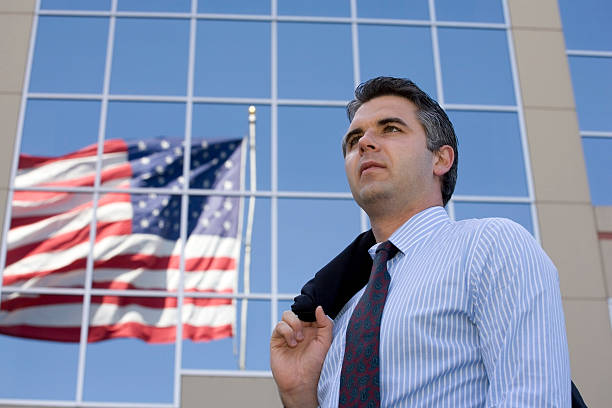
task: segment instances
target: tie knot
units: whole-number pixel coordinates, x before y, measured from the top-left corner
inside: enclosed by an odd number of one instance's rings
[[[389,241],[385,241],[380,244],[379,245],[376,250],[376,254],[378,254],[381,252],[385,252],[387,256],[388,257],[385,258],[390,259],[394,257],[398,250],[398,249],[394,244]]]

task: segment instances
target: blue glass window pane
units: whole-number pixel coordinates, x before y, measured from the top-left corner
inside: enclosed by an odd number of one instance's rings
[[[570,0],[559,0],[559,4],[565,38],[567,48],[570,49],[612,51],[612,26],[609,21],[612,16],[612,3],[608,0],[584,0],[580,1]]]
[[[360,212],[358,206],[351,200],[311,200],[279,199],[278,206],[278,223],[279,227],[278,238],[278,266],[279,270],[278,283],[279,293],[298,294],[304,283],[312,278],[317,271],[326,264],[351,242],[359,234],[360,218]]]
[[[85,1],[81,0],[41,0],[40,8],[43,9],[75,10],[110,10],[111,0],[89,0]]]
[[[123,11],[143,11],[166,12],[190,12],[191,8],[191,0],[174,0],[170,1],[164,0],[118,0],[118,10]]]
[[[249,97],[270,97],[270,24],[262,22],[245,22],[200,20],[197,27],[197,47],[195,65],[195,94],[199,96]]]
[[[458,140],[459,149],[458,178],[455,194],[465,195],[520,196],[526,197],[528,193],[518,119],[516,113],[500,112],[482,112],[448,111],[449,117],[454,125]]]
[[[345,100],[351,96],[353,88],[352,51],[350,25],[332,24],[286,23],[278,23],[278,55],[279,94],[280,98],[336,99]]]
[[[493,23],[504,23],[503,9],[501,0],[464,0],[460,1],[454,0],[436,0],[435,3],[437,20],[444,21],[486,22]]]
[[[533,224],[531,216],[531,211],[530,204],[524,203],[512,203],[456,202],[454,203],[455,213],[455,218],[459,220],[475,218],[482,218],[497,217],[508,218],[516,222],[521,225],[533,235]]]
[[[189,34],[189,21],[178,19],[143,19],[117,18],[112,74],[111,79],[111,92],[122,94],[143,94],[186,95]]]
[[[357,13],[359,17],[370,18],[410,19],[429,20],[429,8],[427,0],[413,0],[409,1],[403,0],[357,0]]]
[[[102,91],[107,43],[108,31],[108,18],[88,17],[68,17],[42,16],[39,19],[30,83],[30,92],[51,92],[68,93],[72,92],[89,93],[98,93]]]
[[[236,339],[240,339],[241,323],[241,316],[240,312],[243,301],[236,301],[237,313],[236,332],[234,338],[228,338],[205,342],[193,342],[189,340],[183,340],[182,369],[205,369],[238,370],[239,356],[234,352],[236,345]],[[246,363],[246,370],[269,370],[269,343],[271,326],[270,301],[248,300]]]
[[[439,38],[445,103],[512,105],[516,105],[509,57],[506,34],[504,30],[450,28],[439,28]]]
[[[612,58],[582,57],[575,57],[571,56],[569,59],[580,129],[594,131],[612,131],[612,104],[611,100],[612,90]]]
[[[336,0],[332,1],[326,0],[312,0],[306,1],[284,0],[278,0],[278,15],[285,15],[312,16],[343,17],[348,17],[350,14],[350,5],[349,0]]]
[[[278,152],[279,176],[279,189],[284,190],[330,191],[349,192],[344,169],[344,162],[341,149],[341,140],[348,127],[348,123],[344,109],[340,107],[283,107],[279,108],[279,129]]]
[[[76,395],[76,383],[78,363],[79,344],[36,340],[0,335],[0,358],[5,369],[0,371],[0,398],[74,400]],[[75,305],[73,316],[76,322],[80,322],[82,297],[72,296]],[[46,319],[52,319],[52,309],[45,305],[47,311],[40,311],[41,316],[44,312]],[[47,298],[56,298],[60,301],[59,296],[48,295]],[[61,296],[61,300],[67,301],[68,296]],[[0,310],[0,316],[6,313],[6,310]],[[40,306],[31,306],[27,309],[40,308]],[[2,299],[6,301],[9,297],[5,294]]]
[[[84,400],[90,401],[113,402],[172,402],[173,398],[174,372],[174,344],[148,344],[138,339],[120,338],[91,343],[87,344],[87,359],[83,395]]]
[[[582,141],[591,195],[592,204],[596,206],[601,205],[609,206],[612,205],[612,171],[609,169],[612,162],[612,138],[601,138],[583,137]]]
[[[29,100],[27,104],[22,138],[21,153],[43,156],[57,156],[69,153],[90,145],[97,143],[100,108],[100,101],[48,100]]]
[[[184,135],[185,121],[185,104],[180,103],[143,102],[110,101],[108,107],[108,111],[106,131],[106,139],[122,139],[126,140],[145,139],[150,139],[159,136],[166,136],[176,138],[182,138]]]
[[[207,0],[207,1],[198,1],[198,13],[218,13],[241,14],[270,14],[270,0]]]
[[[192,138],[218,139],[223,138],[242,138],[248,134],[248,105],[234,104],[194,104],[193,115]],[[258,190],[269,190],[271,185],[271,169],[270,164],[271,160],[270,151],[271,130],[270,107],[265,105],[256,105],[257,110],[256,115],[257,119],[256,126],[256,144],[257,184]],[[249,174],[247,169],[247,181]]]
[[[435,97],[436,90],[430,29],[425,27],[388,26],[374,25],[360,25],[359,30],[361,77],[362,81],[378,76],[392,76],[409,78],[425,91]]]

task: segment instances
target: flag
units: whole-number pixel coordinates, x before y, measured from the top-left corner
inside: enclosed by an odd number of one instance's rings
[[[184,143],[181,139],[158,138],[138,141],[109,140],[105,142],[101,159],[100,185],[119,191],[100,194],[95,208],[92,193],[61,191],[62,187],[94,186],[98,146],[91,146],[61,157],[40,157],[21,155],[13,194],[11,223],[7,238],[6,264],[2,275],[3,285],[25,288],[84,288],[88,255],[91,249],[90,236],[91,220],[95,213],[96,233],[93,248],[93,269],[91,287],[97,289],[167,291],[176,292],[179,288],[181,247],[180,242],[181,194],[121,192],[129,188],[161,188],[179,191],[183,188]],[[183,325],[183,337],[196,341],[210,340],[234,335],[235,307],[232,299],[189,297],[190,293],[234,293],[236,285],[241,233],[239,222],[243,200],[236,196],[204,196],[192,195],[188,197],[187,231],[184,252],[184,299],[181,319],[177,315],[177,297],[91,295],[88,342],[120,337],[133,337],[154,343],[175,341],[175,326],[180,319]],[[16,292],[4,295],[0,307],[0,333],[16,336],[68,342],[79,341],[83,296],[70,294],[25,294]],[[242,139],[213,141],[191,141],[189,188],[229,191],[242,190]],[[60,191],[27,191],[32,186],[55,187]]]

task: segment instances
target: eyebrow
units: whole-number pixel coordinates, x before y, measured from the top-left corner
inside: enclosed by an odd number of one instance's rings
[[[378,121],[377,124],[379,126],[383,126],[390,123],[397,123],[407,127],[409,127],[405,121],[398,117],[387,117],[389,118],[384,118]],[[346,140],[351,136],[362,132],[362,128],[355,128],[344,135],[343,139],[343,143],[346,143]]]

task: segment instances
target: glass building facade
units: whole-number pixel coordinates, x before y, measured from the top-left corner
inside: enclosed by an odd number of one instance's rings
[[[19,155],[60,156],[113,139],[132,141],[162,137],[191,140],[245,137],[248,132],[247,109],[251,104],[257,108],[257,190],[243,189],[237,195],[256,202],[250,280],[239,271],[236,292],[228,295],[245,314],[237,313],[235,337],[207,342],[178,341],[167,344],[149,344],[136,339],[117,339],[94,343],[65,343],[0,336],[0,358],[9,369],[0,370],[0,405],[56,404],[60,406],[95,406],[112,402],[113,406],[180,406],[184,376],[248,378],[270,378],[268,336],[283,310],[287,309],[305,281],[368,226],[367,218],[352,200],[344,172],[340,141],[348,125],[344,108],[357,84],[379,75],[409,77],[443,106],[454,124],[459,142],[459,172],[455,195],[446,208],[452,218],[509,217],[522,225],[547,247],[544,228],[551,216],[538,205],[551,200],[538,197],[534,164],[558,159],[541,155],[541,148],[528,137],[531,89],[521,80],[521,56],[517,54],[513,0],[337,0],[333,1],[243,0],[40,0],[30,6],[31,35],[24,66],[19,113],[7,175],[4,237],[10,225],[13,193],[22,190],[14,185]],[[584,155],[590,192],[589,206],[612,206],[612,103],[612,32],[608,23],[612,8],[605,0],[579,2],[552,0],[549,15],[561,15]],[[47,284],[20,287],[0,284],[1,298],[41,294],[74,298],[81,304],[86,333],[92,296],[115,296],[121,300],[144,297],[168,297],[185,301],[175,290],[147,291],[96,289],[91,284],[97,238],[93,233],[87,242],[90,260],[80,283],[70,287]],[[170,195],[182,204],[201,196],[223,194],[206,186],[190,185]],[[90,200],[104,193],[98,176],[90,185],[66,190]],[[133,195],[148,195],[168,192],[153,188],[128,190]],[[245,368],[238,365],[243,333],[246,350]],[[590,297],[565,290],[563,275],[560,284],[567,299]],[[606,283],[593,300],[611,298]],[[5,268],[7,245],[3,238],[1,268]],[[180,206],[182,224],[187,222],[187,204]],[[595,238],[590,248],[606,253]],[[600,239],[607,232],[598,227]]]

